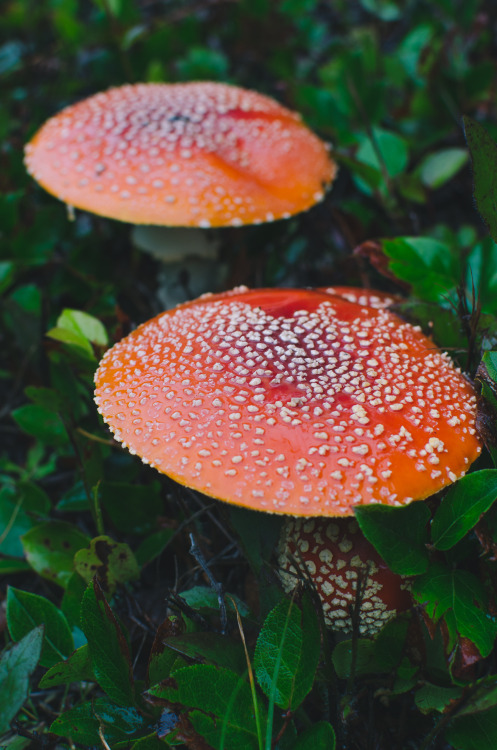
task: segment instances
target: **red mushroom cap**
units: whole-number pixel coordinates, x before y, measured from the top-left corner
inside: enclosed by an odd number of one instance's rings
[[[356,521],[348,518],[330,519],[291,519],[284,525],[279,548],[279,566],[285,590],[290,591],[294,589],[299,578],[305,573],[310,577],[321,600],[325,622],[330,627],[347,633],[352,631],[352,612],[355,605],[359,603],[359,634],[372,636],[391,619],[412,606],[408,579],[393,573],[361,532]],[[358,598],[359,582],[362,595]]]
[[[255,509],[300,516],[351,516],[356,505],[375,503],[399,505],[428,496],[462,476],[481,450],[475,431],[475,395],[470,384],[422,332],[386,310],[368,307],[317,291],[273,289],[249,290],[243,288],[222,294],[209,295],[166,312],[144,324],[106,353],[96,374],[96,400],[102,415],[120,441],[150,464],[184,484],[217,498]]]
[[[329,157],[325,144],[302,123],[298,115],[265,95],[220,83],[197,82],[184,84],[139,84],[110,89],[67,108],[46,122],[26,147],[26,164],[29,172],[45,189],[72,206],[131,223],[185,226],[223,226],[270,221],[306,210],[322,197],[335,175],[335,166]]]

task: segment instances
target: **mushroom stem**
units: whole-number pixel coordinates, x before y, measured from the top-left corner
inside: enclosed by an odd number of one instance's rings
[[[311,581],[321,601],[326,624],[336,630],[346,633],[357,631],[361,636],[372,636],[397,614],[410,608],[412,601],[410,596],[408,579],[393,573],[361,532],[354,518],[319,519],[315,518],[301,519],[291,518],[283,527],[280,539],[278,559],[283,586],[286,591],[293,590],[303,575]]]

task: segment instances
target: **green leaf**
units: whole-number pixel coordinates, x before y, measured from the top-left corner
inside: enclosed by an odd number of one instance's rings
[[[80,614],[81,604],[87,585],[78,573],[74,572],[68,580],[66,586],[61,604],[61,608],[65,615],[71,628],[79,627],[80,623]]]
[[[57,413],[43,406],[36,404],[27,404],[12,411],[12,417],[23,431],[47,444],[60,447],[68,443],[69,439],[64,424]]]
[[[440,686],[428,683],[426,683],[415,692],[415,703],[421,712],[427,714],[435,710],[442,713],[452,700],[457,700],[463,695],[463,688],[455,686]]]
[[[9,587],[7,594],[7,623],[11,637],[15,640],[20,640],[36,626],[45,625],[43,646],[40,661],[41,666],[49,667],[63,659],[73,651],[74,647],[73,638],[66,619],[62,612],[51,602],[42,596]]]
[[[245,654],[241,643],[235,642],[227,636],[216,633],[204,632],[194,632],[165,638],[164,645],[169,646],[175,656],[179,653],[192,659],[204,661],[219,666],[228,668],[240,674],[245,670],[246,664]]]
[[[33,569],[43,577],[55,582],[65,588],[74,570],[74,564],[73,559],[76,552],[90,543],[90,539],[71,524],[63,521],[51,521],[38,525],[22,536],[22,541],[27,559]]]
[[[428,539],[427,523],[430,517],[430,512],[424,503],[415,502],[402,508],[391,508],[379,505],[355,507],[355,515],[362,532],[375,548],[393,572],[402,575],[416,575],[426,571],[428,564],[428,554],[426,546]]]
[[[10,728],[10,723],[23,705],[28,696],[29,688],[29,679],[39,662],[43,640],[43,625],[39,625],[28,633],[18,642],[7,647],[0,655],[0,682],[2,697],[0,704],[0,735],[8,732]]]
[[[434,189],[439,188],[451,179],[465,164],[469,157],[468,150],[460,148],[447,148],[427,155],[416,170],[420,175],[422,181],[425,186]]]
[[[221,747],[221,738],[224,738],[224,747],[240,750],[258,750],[259,748],[250,686],[244,677],[240,677],[232,671],[208,665],[196,665],[182,668],[173,672],[174,687],[159,686],[150,690],[151,694],[169,702],[193,709],[201,709],[188,714],[196,731],[204,737],[211,746]],[[265,723],[265,713],[262,702],[258,699],[258,710],[263,723]]]
[[[478,210],[493,239],[497,242],[497,145],[483,126],[466,115],[463,119],[466,138],[471,155],[473,167],[474,187],[474,196]]]
[[[186,601],[188,605],[194,609],[219,610],[218,594],[210,587],[196,586],[184,591],[179,595]],[[246,604],[236,595],[230,594],[226,599],[226,606],[229,611],[235,611],[231,598],[235,601],[239,613],[243,618],[249,615],[250,611]]]
[[[108,337],[105,328],[100,320],[83,311],[65,308],[57,320],[57,327],[70,331],[99,346],[106,347],[108,344]]]
[[[130,653],[126,639],[118,622],[107,602],[96,579],[88,587],[83,598],[81,609],[81,627],[88,641],[88,645],[91,657],[92,669],[100,686],[112,700],[124,706],[129,706],[135,702],[135,694]]]
[[[335,750],[336,744],[336,738],[332,725],[325,721],[319,721],[298,736],[297,741],[292,746],[292,750]]]
[[[389,268],[398,278],[411,284],[413,293],[425,300],[436,302],[445,299],[448,293],[456,287],[459,282],[461,271],[458,259],[447,244],[427,237],[398,237],[394,239],[385,239],[381,241],[383,251],[390,259]]]
[[[445,732],[444,737],[451,745],[456,750],[478,750],[489,749],[497,746],[497,707],[480,713],[462,716],[454,719],[450,726]]]
[[[497,706],[497,684],[496,675],[494,674],[481,680],[474,684],[475,689],[470,692],[469,697],[458,710],[458,716],[466,714],[472,714],[481,712]]]
[[[69,330],[62,328],[56,327],[46,331],[46,336],[69,346],[75,347],[82,352],[79,352],[92,360],[96,360],[91,344],[87,339],[71,330]]]
[[[463,477],[451,487],[442,501],[436,513],[432,523],[431,532],[433,543],[439,550],[447,550],[454,546],[478,521],[481,515],[489,509],[497,498],[497,469],[484,469]]]
[[[497,632],[497,623],[489,614],[486,604],[486,594],[479,580],[473,575],[466,571],[451,569],[441,564],[436,563],[431,565],[427,573],[415,579],[412,592],[414,597],[421,603],[426,605],[428,616],[436,621],[445,613],[450,614],[460,636],[468,638],[475,644],[483,656],[487,656],[492,649]]]
[[[100,584],[106,592],[113,593],[118,583],[124,583],[139,578],[140,572],[134,556],[128,545],[124,543],[118,543],[107,536],[99,536],[91,540],[89,549],[81,549],[74,555],[74,568],[86,582],[91,581],[96,574]]]
[[[401,174],[406,169],[409,158],[409,153],[407,143],[405,139],[395,133],[375,127],[373,133],[375,144],[380,153],[387,171],[391,177]],[[380,163],[377,151],[371,139],[365,138],[356,155],[356,158],[366,164],[380,169]]]
[[[138,734],[145,724],[144,719],[135,708],[118,706],[106,698],[97,698],[81,704],[65,712],[54,721],[49,729],[51,733],[71,739],[75,743],[86,746],[102,746],[99,730],[101,728],[106,741],[112,745],[117,742],[130,739],[134,735]]]
[[[309,600],[305,596],[302,611],[293,601],[283,600],[270,612],[263,625],[258,638],[254,658],[254,669],[260,686],[268,697],[274,696],[274,702],[281,708],[295,710],[302,702],[312,687],[320,653],[320,639],[319,626],[316,614]]]
[[[91,666],[91,659],[89,649],[87,643],[72,653],[67,659],[56,664],[47,671],[40,681],[39,686],[42,690],[62,684],[67,684],[72,682],[91,681],[95,680]]]

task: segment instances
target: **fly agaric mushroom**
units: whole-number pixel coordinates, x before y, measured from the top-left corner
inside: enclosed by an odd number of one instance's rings
[[[72,206],[130,223],[181,226],[233,226],[270,221],[306,210],[322,197],[335,175],[335,166],[329,157],[325,144],[302,123],[299,116],[267,96],[227,84],[208,82],[195,82],[183,84],[146,84],[126,85],[100,93],[67,108],[46,122],[26,147],[26,165],[29,172],[46,190]]]
[[[481,450],[475,429],[475,395],[468,381],[422,332],[386,309],[383,296],[370,293],[363,301],[377,298],[377,308],[319,290],[243,289],[206,296],[166,312],[144,324],[105,354],[96,374],[96,403],[118,441],[151,465],[184,484],[216,498],[257,510],[303,517],[350,517],[356,506],[375,503],[399,506],[425,498],[462,476]],[[388,614],[382,612],[362,620],[360,627],[367,630],[373,621],[384,622]],[[367,582],[366,591],[372,604],[381,584]],[[334,527],[319,526],[318,537],[335,536]],[[345,523],[349,539],[352,532],[350,518],[333,520]],[[369,556],[370,568],[382,568],[378,558]],[[337,597],[342,612],[349,598]],[[349,541],[338,540],[339,549],[349,548]],[[333,551],[319,551],[329,563]],[[351,561],[350,581],[358,573]],[[313,553],[318,542],[305,542]],[[312,520],[313,527],[330,521]]]
[[[119,440],[159,470],[208,495],[259,510],[299,516],[348,516],[358,504],[383,503],[397,506],[426,497],[462,476],[481,450],[474,426],[475,396],[471,385],[421,331],[386,310],[353,303],[343,298],[312,290],[242,289],[204,297],[161,314],[140,327],[106,353],[96,374],[96,398],[100,412]]]
[[[299,116],[263,94],[220,83],[195,82],[183,84],[135,84],[111,89],[68,107],[45,123],[26,147],[26,169],[46,190],[73,207],[134,224],[192,228],[184,231],[135,226],[132,234],[135,246],[150,252],[167,264],[158,295],[167,308],[188,295],[177,296],[180,276],[188,275],[193,294],[221,284],[227,269],[216,262],[219,242],[198,228],[236,226],[268,222],[305,211],[321,199],[334,178],[336,167],[328,154],[326,145],[303,124]]]

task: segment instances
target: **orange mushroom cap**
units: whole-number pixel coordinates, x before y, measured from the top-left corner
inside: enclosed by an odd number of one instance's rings
[[[141,326],[106,353],[96,373],[96,400],[101,414],[119,440],[148,463],[186,485],[214,497],[255,509],[298,516],[351,516],[356,505],[375,503],[398,505],[426,497],[463,475],[481,449],[475,430],[475,393],[465,378],[422,332],[385,309],[376,309],[319,291],[278,289],[249,290],[242,288],[221,294],[205,296],[160,315]]]
[[[412,605],[409,579],[392,572],[378,553],[361,532],[356,521],[350,518],[329,519],[317,518],[303,519],[290,519],[283,527],[280,542],[278,559],[283,585],[286,591],[292,591],[302,574],[309,576],[321,600],[325,623],[333,629],[348,633],[353,630],[352,613],[354,606],[359,605],[358,629],[361,635],[372,636],[398,614],[409,609]]]
[[[285,108],[269,97],[230,85],[208,82],[181,84],[136,84],[110,89],[67,108],[46,122],[26,147],[26,165],[29,172],[46,190],[72,206],[131,223],[185,226],[223,226],[272,221],[307,209],[321,198],[334,177],[336,169],[328,154],[325,144],[302,123],[298,114]]]

